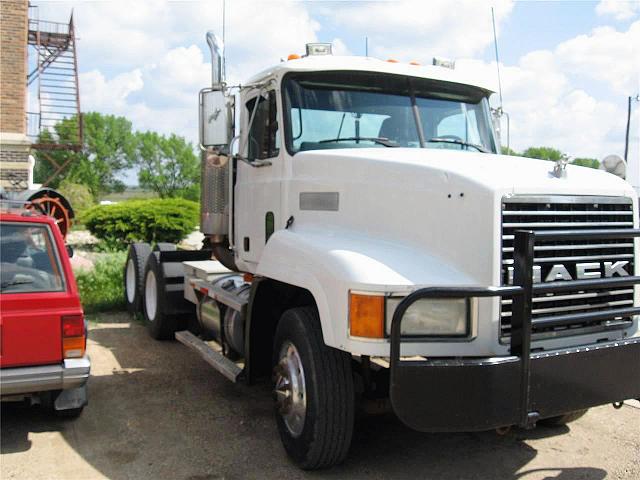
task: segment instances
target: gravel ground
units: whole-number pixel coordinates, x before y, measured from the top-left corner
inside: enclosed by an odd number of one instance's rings
[[[366,479],[550,479],[567,480],[590,479],[640,479],[640,405],[633,401],[619,410],[606,406],[594,409],[569,427],[554,429],[540,427],[532,431],[514,430],[502,437],[492,432],[474,434],[422,434],[407,429],[392,415],[359,419],[350,455],[345,464],[323,472],[302,472],[289,462],[281,446],[273,418],[270,394],[267,386],[249,387],[231,384],[209,367],[192,352],[176,342],[154,342],[141,325],[130,321],[126,314],[104,315],[91,325],[89,349],[93,364],[89,405],[79,419],[66,421],[54,418],[38,408],[7,404],[2,406],[0,473],[1,479],[173,479],[196,480],[262,478],[293,479],[303,478]]]

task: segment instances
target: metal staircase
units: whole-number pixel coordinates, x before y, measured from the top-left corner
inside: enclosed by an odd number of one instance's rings
[[[68,150],[77,151],[81,149],[82,141],[82,120],[80,104],[76,42],[73,13],[68,23],[63,23],[39,20],[36,8],[32,8],[29,19],[28,44],[33,47],[35,57],[31,63],[33,67],[26,78],[27,88],[37,81],[38,112],[27,112],[28,134],[34,143],[32,147],[40,151],[55,150]],[[64,132],[57,132],[55,127],[64,120]],[[65,166],[58,165],[57,173]]]

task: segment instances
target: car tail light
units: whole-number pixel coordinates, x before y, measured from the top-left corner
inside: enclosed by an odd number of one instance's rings
[[[82,315],[62,316],[62,328],[63,358],[79,358],[83,356],[86,348],[86,331],[84,319]]]

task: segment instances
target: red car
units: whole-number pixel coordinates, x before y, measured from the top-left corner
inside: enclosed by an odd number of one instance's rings
[[[90,371],[90,361],[86,353],[87,330],[76,284],[63,238],[53,218],[25,210],[7,209],[0,202],[0,394],[3,401],[29,400],[50,407],[59,415],[71,417],[79,416],[87,402],[86,386]]]

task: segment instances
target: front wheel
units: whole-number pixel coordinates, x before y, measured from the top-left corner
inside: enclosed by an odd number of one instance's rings
[[[303,307],[289,310],[283,314],[277,328],[274,343],[274,394],[276,402],[276,418],[279,431],[285,449],[289,455],[301,468],[309,470],[329,467],[343,461],[348,453],[353,432],[355,402],[351,360],[347,353],[328,347],[324,344],[318,314],[314,308]]]

